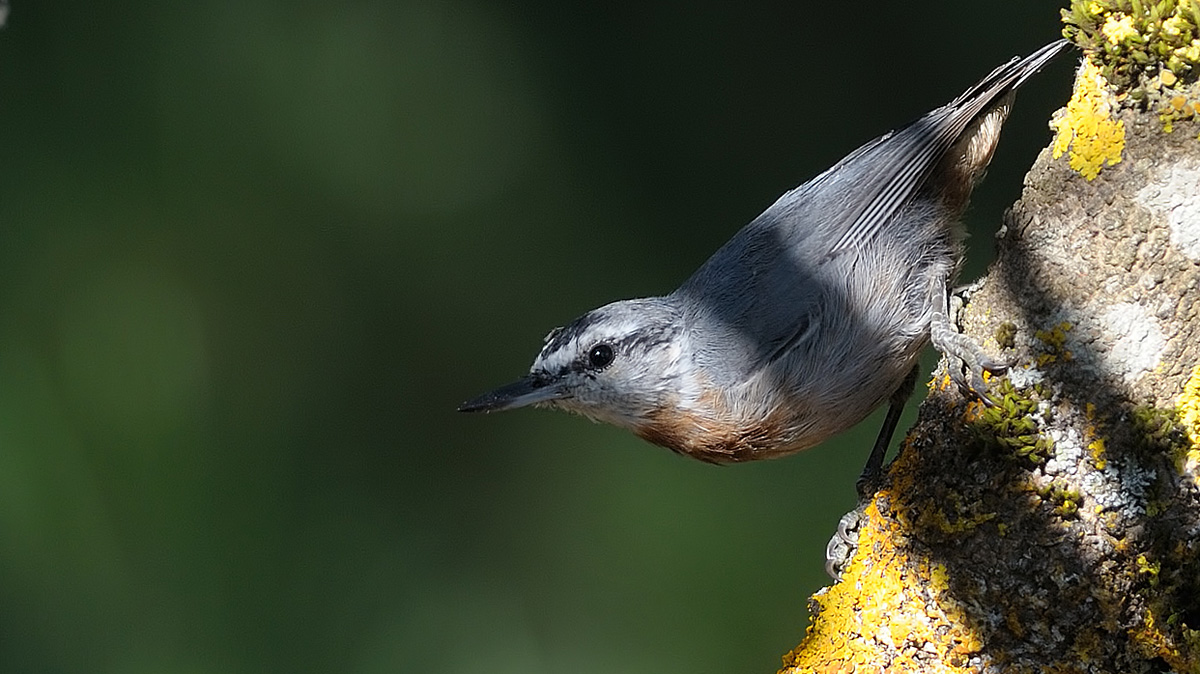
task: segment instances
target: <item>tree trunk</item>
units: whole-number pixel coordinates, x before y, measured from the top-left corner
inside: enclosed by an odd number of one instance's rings
[[[1057,123],[1066,141],[1043,151],[1027,178],[1022,198],[1006,215],[997,260],[962,315],[963,328],[994,355],[1017,362],[1007,377],[990,379],[993,408],[967,400],[941,371],[882,487],[869,504],[855,555],[841,580],[811,598],[813,619],[804,642],[785,657],[784,671],[1200,672],[1200,144],[1197,121],[1177,121],[1169,134],[1158,111],[1122,107],[1089,65],[1082,68],[1072,103]]]

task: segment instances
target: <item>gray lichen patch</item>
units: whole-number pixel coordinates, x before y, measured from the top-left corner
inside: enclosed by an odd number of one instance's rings
[[[1178,161],[1162,167],[1156,180],[1149,183],[1134,195],[1136,202],[1159,219],[1165,220],[1170,230],[1171,244],[1190,260],[1200,263],[1200,160],[1192,158]]]
[[[1118,375],[1129,385],[1136,384],[1141,377],[1156,369],[1161,362],[1166,344],[1166,339],[1158,322],[1145,305],[1129,302],[1122,302],[1102,311],[1102,322],[1109,337],[1107,348],[1098,352],[1099,365],[1107,372]],[[1093,312],[1101,307],[1092,307]]]

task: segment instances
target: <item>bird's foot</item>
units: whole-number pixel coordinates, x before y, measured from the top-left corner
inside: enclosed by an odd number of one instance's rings
[[[859,532],[865,520],[865,508],[870,500],[861,500],[857,507],[840,518],[833,536],[827,544],[825,556],[825,569],[828,575],[835,581],[840,580],[842,575],[857,551]]]
[[[978,400],[990,407],[996,404],[988,394],[988,386],[985,374],[999,376],[1004,374],[1015,364],[1015,360],[998,360],[989,356],[978,342],[960,331],[959,320],[965,304],[960,293],[969,294],[969,290],[948,294],[942,298],[942,311],[934,311],[930,332],[932,345],[948,359],[948,375],[965,397]]]

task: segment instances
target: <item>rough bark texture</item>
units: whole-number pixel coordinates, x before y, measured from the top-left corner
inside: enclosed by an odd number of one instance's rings
[[[1124,123],[1123,159],[1089,181],[1047,147],[1027,177],[1023,198],[1007,213],[997,259],[983,285],[969,299],[962,327],[994,354],[1017,362],[1008,378],[991,380],[992,409],[968,400],[940,373],[899,457],[868,508],[855,556],[841,581],[813,596],[809,636],[785,658],[784,671],[1200,672],[1200,153],[1199,124],[1190,121],[1165,134],[1157,113],[1125,109],[1109,121]]]

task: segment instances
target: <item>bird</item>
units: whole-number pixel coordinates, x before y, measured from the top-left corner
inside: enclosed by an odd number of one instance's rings
[[[959,96],[908,124],[868,142],[819,175],[789,191],[737,232],[671,294],[613,302],[592,310],[547,334],[527,376],[461,404],[460,412],[492,412],[530,406],[559,409],[629,430],[649,442],[708,463],[727,464],[781,457],[808,449],[851,427],[885,403],[890,407],[863,476],[877,474],[899,416],[917,381],[919,353],[930,344],[958,364],[954,379],[967,390],[983,396],[985,370],[1001,374],[1008,364],[989,358],[980,346],[954,328],[948,309],[950,290],[963,260],[965,231],[959,219],[991,159],[1017,89],[1069,45],[1061,39],[996,68]]]

